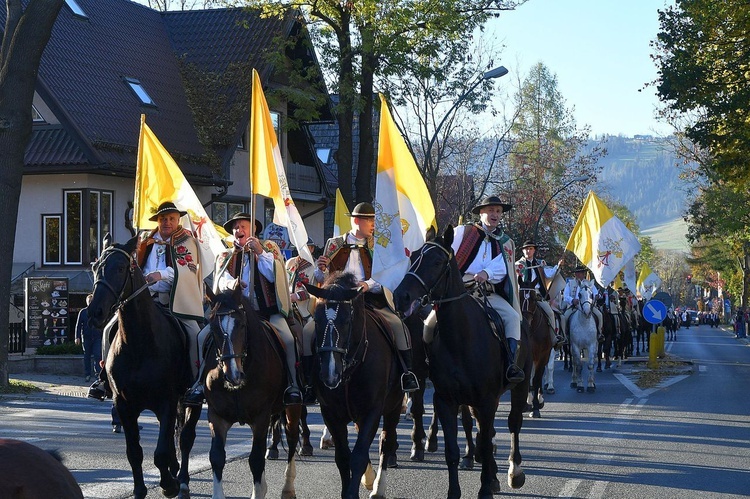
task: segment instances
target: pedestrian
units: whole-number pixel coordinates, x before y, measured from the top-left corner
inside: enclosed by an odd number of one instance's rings
[[[88,317],[88,307],[93,297],[92,293],[86,296],[86,305],[79,313],[75,331],[75,344],[83,346],[83,360],[85,381],[90,382],[92,375],[98,378],[102,354],[101,344],[102,338],[102,332],[89,324]]]

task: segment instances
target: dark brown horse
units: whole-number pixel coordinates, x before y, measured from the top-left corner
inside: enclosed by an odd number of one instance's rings
[[[60,456],[55,452],[45,451],[31,444],[22,441],[9,439],[0,439],[0,486],[0,498],[24,498],[35,499],[48,498],[83,499],[82,491],[70,471],[62,464]]]
[[[437,330],[429,349],[430,376],[435,387],[434,406],[444,432],[446,443],[445,457],[449,473],[448,498],[458,498],[461,494],[458,476],[459,451],[457,440],[457,415],[460,404],[469,405],[478,423],[477,452],[482,465],[480,498],[490,498],[497,490],[497,466],[492,450],[492,437],[494,433],[494,419],[500,395],[507,390],[511,390],[511,409],[508,419],[508,427],[511,434],[511,446],[509,459],[508,482],[512,488],[520,488],[525,482],[525,474],[522,469],[519,439],[528,392],[531,361],[528,352],[528,333],[524,327],[519,345],[523,367],[526,375],[525,382],[509,385],[505,377],[508,361],[503,342],[494,336],[486,315],[480,304],[467,294],[451,247],[453,240],[453,229],[450,225],[442,237],[427,243],[412,255],[412,265],[393,294],[398,309],[408,315],[421,305],[432,303],[437,309]]]
[[[180,398],[190,385],[192,376],[189,365],[185,334],[174,318],[169,318],[151,298],[142,272],[134,260],[137,238],[133,238],[124,245],[117,244],[111,245],[107,236],[102,253],[93,269],[95,278],[92,301],[88,307],[89,322],[98,329],[102,329],[112,313],[117,313],[117,329],[105,363],[105,368],[113,392],[114,403],[125,433],[127,457],[133,473],[135,498],[145,498],[147,493],[142,470],[143,452],[140,444],[138,418],[144,410],[152,410],[159,422],[159,434],[153,461],[160,472],[160,485],[165,496],[174,498],[180,491],[180,482],[186,491],[189,478],[187,460],[195,435],[195,425],[200,415],[200,410],[187,410],[187,417],[180,440],[183,459],[181,471],[177,460],[174,436]],[[180,481],[175,477],[179,469]]]
[[[352,274],[333,273],[320,289],[308,285],[308,291],[319,299],[314,312],[315,328],[315,364],[317,372],[314,382],[323,418],[332,436],[335,447],[335,459],[341,478],[341,498],[352,499],[359,498],[359,486],[361,478],[369,463],[369,448],[377,432],[382,415],[383,425],[380,440],[380,459],[371,497],[385,497],[385,488],[388,456],[394,454],[396,447],[396,427],[400,418],[403,396],[400,385],[400,373],[394,347],[374,316],[365,306],[365,297],[356,286],[356,280]],[[350,421],[358,427],[357,439],[352,451],[349,447],[347,426]]]
[[[253,436],[249,464],[253,477],[253,488],[252,497],[265,497],[267,487],[265,477],[265,444],[272,415],[284,411],[283,394],[288,385],[286,368],[281,343],[270,325],[262,321],[239,286],[234,292],[226,291],[218,295],[208,294],[212,306],[209,322],[216,350],[216,356],[208,356],[206,367],[206,397],[208,404],[208,418],[212,436],[212,441],[209,455],[214,477],[213,497],[224,497],[222,480],[226,457],[225,449],[227,433],[234,423],[247,424],[252,428]],[[294,486],[296,472],[294,460],[299,439],[299,422],[302,405],[286,407],[286,432],[289,449],[282,498],[296,498]]]
[[[529,341],[532,360],[532,372],[529,391],[529,402],[532,418],[541,418],[540,411],[544,406],[542,381],[550,356],[553,347],[548,324],[544,311],[537,305],[538,301],[542,299],[535,289],[520,289],[522,314],[529,327]]]

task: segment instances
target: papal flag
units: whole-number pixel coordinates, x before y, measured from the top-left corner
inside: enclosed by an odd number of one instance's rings
[[[640,251],[641,246],[637,238],[625,225],[591,190],[585,201],[580,215],[567,243],[566,248],[575,254],[583,264],[589,268],[596,279],[604,287],[614,280],[620,269]]]
[[[621,274],[623,275],[623,280],[624,284],[626,284],[628,289],[635,293],[637,289],[637,278],[635,268],[635,263],[633,258],[626,263],[621,270]]]
[[[250,181],[252,193],[264,196],[272,199],[274,203],[274,223],[286,227],[291,241],[302,258],[314,265],[314,260],[307,246],[308,235],[304,224],[291,196],[277,139],[267,102],[265,98],[257,71],[253,69],[250,135]]]
[[[656,291],[661,285],[662,281],[655,272],[651,270],[648,264],[644,262],[642,265],[638,279],[637,288],[642,297],[646,300],[649,300]]]
[[[149,229],[157,227],[157,223],[149,220],[161,203],[171,201],[180,209],[186,211],[187,215],[182,220],[183,226],[191,230],[198,241],[201,249],[201,260],[204,266],[204,272],[211,272],[216,256],[227,250],[221,239],[229,235],[220,227],[214,224],[208,216],[202,204],[177,164],[146,123],[145,115],[141,115],[141,123],[135,184],[133,226],[139,229]]]
[[[381,110],[378,149],[376,188],[374,204],[376,214],[375,226],[372,275],[375,280],[391,290],[398,285],[408,269],[410,253],[424,245],[426,233],[430,226],[436,226],[434,206],[430,194],[411,153],[390,114],[385,98],[381,95]]]
[[[349,215],[349,210],[346,205],[346,203],[341,193],[340,189],[336,188],[336,193],[333,234],[334,237],[347,233],[351,230],[351,219]]]

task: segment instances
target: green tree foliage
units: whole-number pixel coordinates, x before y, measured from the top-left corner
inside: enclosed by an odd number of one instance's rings
[[[589,133],[587,128],[578,129],[572,111],[566,107],[566,103],[557,86],[557,77],[543,64],[539,63],[530,70],[515,98],[515,103],[518,113],[510,131],[511,150],[508,159],[508,169],[513,183],[505,189],[505,194],[514,204],[513,216],[507,231],[519,241],[536,238],[539,245],[550,249],[547,255],[560,255],[580,211],[587,191],[596,180],[597,169],[594,163],[604,151],[595,147],[585,151]],[[585,177],[585,180],[573,181],[577,177]]]
[[[347,203],[372,200],[375,158],[373,120],[375,109],[375,88],[377,79],[397,75],[405,79],[418,72],[438,73],[443,69],[435,64],[439,59],[438,55],[450,51],[465,50],[472,33],[497,12],[514,7],[523,1],[503,0],[364,0],[353,1],[325,0],[245,0],[247,5],[263,8],[269,15],[281,15],[289,8],[298,9],[310,23],[310,29],[315,35],[316,45],[332,91],[338,94],[339,101],[334,111],[339,128],[339,141],[337,153],[339,187]],[[358,124],[356,141],[353,133],[355,118]],[[353,163],[355,143],[357,147],[357,165]]]
[[[747,159],[750,155],[750,41],[747,36],[750,31],[750,4],[744,0],[676,0],[675,5],[659,12],[660,29],[654,46],[657,52],[654,56],[659,72],[657,83],[658,96],[667,107],[667,111],[687,115],[689,119],[684,132],[692,142],[711,152],[714,160],[707,166],[726,180],[750,180],[750,171],[747,167]]]

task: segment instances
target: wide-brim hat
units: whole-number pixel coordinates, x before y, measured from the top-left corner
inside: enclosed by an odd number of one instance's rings
[[[367,202],[362,202],[357,204],[349,215],[349,216],[353,217],[364,218],[375,218],[375,210],[372,204]]]
[[[489,206],[501,206],[504,213],[512,210],[512,205],[507,203],[502,202],[499,197],[492,195],[494,196],[488,196],[482,199],[479,204],[472,209],[472,213],[479,214],[480,209]]]
[[[586,272],[589,270],[588,267],[587,267],[583,265],[579,265],[574,268],[574,273],[579,272]]]
[[[254,236],[260,234],[263,229],[263,224],[249,214],[244,212],[241,212],[236,214],[231,218],[224,223],[223,227],[230,235],[233,231],[233,226],[236,221],[241,220],[245,220],[255,224],[255,232]]]
[[[521,249],[532,247],[536,249],[538,249],[538,246],[534,241],[530,240],[526,240],[521,247]]]
[[[179,210],[173,202],[165,202],[160,204],[157,208],[156,212],[148,219],[151,221],[157,221],[159,216],[164,213],[175,212],[179,213],[180,217],[181,217],[187,214],[187,212]]]

